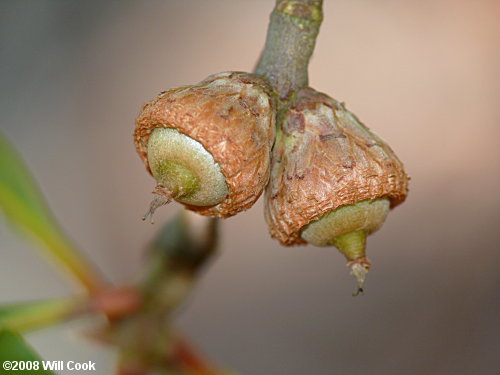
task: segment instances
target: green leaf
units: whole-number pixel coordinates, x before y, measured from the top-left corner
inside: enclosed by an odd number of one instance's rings
[[[85,309],[88,303],[86,298],[76,297],[65,298],[17,303],[6,304],[0,305],[0,329],[8,329],[16,331],[25,331],[39,328],[57,323],[86,311]]]
[[[0,374],[5,375],[17,374],[22,375],[28,374],[33,375],[55,375],[55,373],[47,370],[43,370],[43,366],[42,361],[36,353],[25,341],[21,335],[13,331],[5,330],[0,330]],[[10,364],[15,365],[14,362],[22,362],[27,363],[31,363],[36,366],[35,363],[38,363],[38,370],[34,369],[30,370],[10,370],[7,368]]]
[[[43,197],[31,175],[20,157],[4,136],[0,132],[0,208],[12,224],[32,236],[51,256],[57,260],[91,292],[98,290],[103,283],[100,276],[83,256],[77,250],[64,234],[48,208]]]

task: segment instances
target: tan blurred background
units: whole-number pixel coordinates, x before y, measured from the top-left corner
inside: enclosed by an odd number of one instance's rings
[[[500,228],[499,122],[500,118],[500,2],[493,0],[325,0],[325,18],[310,71],[310,85],[341,100],[396,150],[412,177],[409,200],[390,215],[383,229],[369,239],[369,251],[374,264],[364,297],[351,298],[354,283],[340,255],[333,249],[306,247],[284,249],[268,237],[260,201],[252,210],[224,222],[220,255],[206,270],[194,294],[179,314],[178,325],[216,362],[250,375],[282,375],[493,374],[499,371]],[[16,145],[35,174],[57,218],[82,249],[117,283],[137,279],[143,260],[143,249],[159,227],[145,224],[140,219],[148,204],[153,183],[133,150],[131,135],[135,118],[142,103],[167,87],[196,82],[212,73],[228,70],[251,70],[262,47],[273,0],[122,1],[2,0],[0,4],[0,128]],[[0,302],[68,295],[72,291],[33,250],[31,243],[20,238],[0,219]],[[79,322],[29,335],[30,341],[47,360],[96,360],[99,374],[112,373],[114,353],[78,338]],[[157,214],[157,222],[162,223],[180,207],[173,205]]]

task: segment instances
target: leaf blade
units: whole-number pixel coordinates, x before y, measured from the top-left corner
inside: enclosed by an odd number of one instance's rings
[[[25,374],[27,373],[35,375],[55,375],[54,372],[47,370],[43,370],[42,361],[37,353],[26,342],[21,335],[14,331],[6,330],[0,330],[0,374]],[[22,362],[21,361],[34,363],[32,362],[37,361],[39,364],[39,369],[27,371],[28,370],[9,370],[5,367],[5,363],[14,361]]]
[[[51,213],[36,183],[22,160],[4,136],[0,132],[0,209],[13,225],[29,235],[38,242],[48,255],[55,259],[62,265],[78,280],[83,284],[90,293],[94,293],[101,289],[105,283],[99,273],[68,239]]]
[[[68,297],[55,299],[5,304],[0,304],[0,329],[6,329],[18,332],[23,332],[32,330],[59,323],[69,318],[80,315],[88,310],[88,303],[86,298],[78,297]]]

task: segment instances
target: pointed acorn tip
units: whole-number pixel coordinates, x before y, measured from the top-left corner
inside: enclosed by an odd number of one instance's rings
[[[364,283],[368,272],[371,266],[371,262],[368,258],[364,256],[356,259],[347,263],[347,264],[351,269],[351,274],[356,278],[357,286],[357,290],[351,295],[355,296],[362,295],[364,294]]]
[[[158,208],[171,202],[172,200],[172,193],[161,185],[157,185],[152,193],[153,193],[153,198],[151,202],[148,210],[142,218],[144,222],[149,216],[150,220],[150,224],[154,224],[153,216],[155,212]]]
[[[364,295],[364,289],[359,287],[358,287],[356,291],[352,293],[352,296]]]

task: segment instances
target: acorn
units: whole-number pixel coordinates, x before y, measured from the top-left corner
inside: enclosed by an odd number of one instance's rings
[[[366,237],[380,228],[390,210],[404,201],[408,192],[408,177],[401,162],[387,144],[373,133],[339,102],[310,88],[304,88],[297,93],[297,98],[285,114],[273,151],[273,160],[270,183],[266,189],[265,214],[271,236],[277,239],[285,246],[289,246],[309,243],[318,246],[336,246],[347,259],[358,284],[358,292],[362,291],[363,283],[370,264],[365,252]]]
[[[146,216],[152,216],[155,209],[169,202],[173,199],[183,204],[189,209],[203,215],[217,217],[229,217],[251,207],[260,196],[269,179],[271,150],[275,135],[275,94],[271,85],[262,77],[244,72],[225,72],[210,76],[198,84],[173,88],[163,92],[156,98],[144,105],[136,121],[134,136],[135,146],[148,171],[155,179],[157,184],[153,192],[154,197]]]

